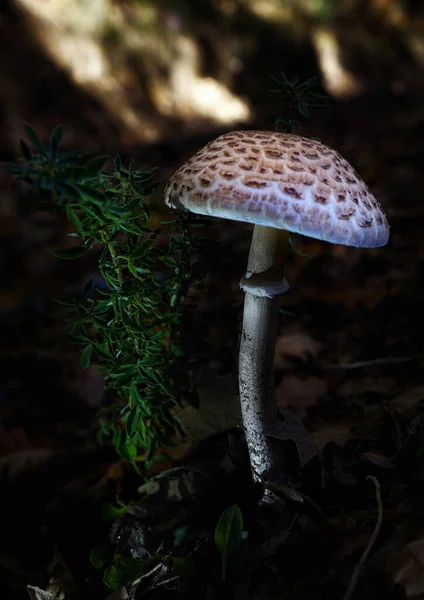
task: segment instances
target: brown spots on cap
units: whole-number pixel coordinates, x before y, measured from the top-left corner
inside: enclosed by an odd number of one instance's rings
[[[372,217],[367,217],[364,215],[360,215],[359,217],[358,215],[357,222],[358,226],[362,228],[368,228],[372,226],[373,225],[373,221]]]
[[[319,158],[319,156],[317,152],[308,150],[310,151],[303,150],[302,153],[307,159],[309,159],[314,160]]]
[[[269,187],[269,183],[266,181],[261,181],[252,179],[244,178],[241,182],[247,187],[248,187],[256,189],[262,189],[268,187]]]
[[[273,159],[278,159],[283,157],[283,152],[279,151],[281,150],[277,150],[266,148],[265,147],[264,152],[266,157]]]
[[[284,224],[288,226],[289,229],[291,225],[292,226],[295,225],[298,221],[299,217],[296,213],[287,211],[284,216]]]
[[[336,242],[369,247],[386,243],[388,236],[388,225],[379,205],[355,171],[340,154],[315,140],[295,135],[275,132],[229,132],[211,142],[174,174],[167,186],[165,192],[168,204],[175,206],[180,205],[201,214],[214,214],[228,218],[290,229],[308,235]]]
[[[319,182],[318,181],[315,187],[315,192],[319,195],[327,197],[331,197],[332,193],[332,187],[323,183]]]
[[[296,148],[296,146],[295,144],[288,141],[281,141],[281,143],[279,144],[282,148],[290,150],[291,149]]]
[[[348,206],[336,206],[335,211],[338,218],[342,220],[349,220],[356,212],[356,207]]]
[[[235,171],[221,171],[220,173],[221,177],[228,181],[232,180],[236,178],[236,173],[233,172]]]
[[[305,186],[311,187],[315,184],[316,180],[315,178],[311,173],[305,172],[306,173],[302,173],[302,175],[298,175],[298,181]]]
[[[305,206],[304,204],[300,204],[296,202],[294,202],[292,206],[293,210],[298,214],[301,214],[305,212]]]
[[[228,194],[232,199],[233,200],[237,200],[239,205],[242,206],[250,201],[252,196],[251,192],[243,191],[240,189],[235,190],[237,191],[232,192],[228,189]],[[222,193],[221,191],[221,195],[223,195]]]
[[[284,193],[294,198],[300,199],[302,198],[302,194],[301,191],[293,187],[287,186],[286,185],[283,189]]]
[[[286,164],[287,165],[289,169],[295,172],[305,172],[305,169],[301,164],[290,162]],[[301,161],[298,162],[301,163]]]

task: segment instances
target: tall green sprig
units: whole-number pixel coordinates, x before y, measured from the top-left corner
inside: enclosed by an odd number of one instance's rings
[[[110,407],[103,409],[100,421],[100,439],[110,435],[118,452],[139,470],[143,464],[150,465],[158,446],[170,444],[178,422],[172,410],[176,400],[169,376],[171,366],[180,356],[180,330],[185,298],[189,295],[193,281],[191,262],[194,240],[188,228],[188,216],[181,212],[171,224],[171,243],[169,251],[159,249],[155,241],[160,230],[151,228],[149,222],[149,206],[146,197],[152,190],[152,169],[136,169],[133,161],[126,167],[117,155],[110,170],[103,169],[107,157],[94,157],[85,153],[61,152],[62,130],[60,126],[54,130],[46,147],[31,127],[25,126],[32,150],[25,140],[21,142],[22,160],[8,165],[17,178],[27,181],[32,187],[38,206],[64,211],[75,229],[70,235],[78,240],[77,244],[53,254],[64,259],[77,258],[90,251],[99,253],[99,269],[102,285],[96,285],[92,280],[86,284],[81,295],[66,304],[71,316],[67,328],[71,341],[82,345],[81,365],[84,369],[93,363],[104,376],[107,387],[114,391],[116,400]]]
[[[279,78],[271,77],[277,86],[269,91],[280,94],[284,116],[278,118],[275,124],[277,131],[292,133],[295,128],[300,125],[300,118],[308,119],[312,110],[319,108],[326,108],[330,106],[327,96],[320,91],[321,89],[317,77],[312,77],[304,82],[299,83],[299,76],[289,79],[282,71]]]

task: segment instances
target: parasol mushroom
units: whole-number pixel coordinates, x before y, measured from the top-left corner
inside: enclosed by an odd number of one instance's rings
[[[292,134],[262,131],[241,131],[227,133],[210,142],[175,172],[166,186],[165,201],[170,207],[183,208],[191,212],[255,224],[246,273],[240,284],[245,293],[245,298],[239,362],[239,387],[243,423],[250,458],[253,480],[257,483],[285,481],[281,452],[276,451],[274,433],[279,417],[274,401],[273,362],[281,296],[289,287],[283,275],[290,231],[336,244],[369,248],[384,246],[389,239],[389,226],[379,204],[350,164],[336,151],[315,140]]]

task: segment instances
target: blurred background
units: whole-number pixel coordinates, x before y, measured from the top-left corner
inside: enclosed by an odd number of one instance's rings
[[[290,77],[297,75],[303,80],[316,75],[330,98],[331,110],[316,110],[298,132],[316,137],[340,151],[355,167],[386,210],[393,228],[389,250],[359,251],[300,241],[318,253],[336,257],[325,274],[332,286],[320,285],[313,293],[357,298],[366,303],[405,287],[405,278],[412,277],[424,254],[421,230],[424,213],[421,200],[424,174],[424,4],[417,0],[204,0],[195,2],[168,0],[5,0],[0,7],[0,160],[14,160],[18,156],[24,121],[30,123],[44,140],[57,123],[63,124],[66,147],[135,159],[138,165],[160,168],[155,175],[160,184],[153,201],[159,221],[166,212],[162,199],[163,186],[171,173],[204,144],[221,133],[236,128],[272,129],[282,113],[282,96],[271,91],[282,70]],[[51,233],[47,216],[28,215],[25,188],[13,186],[11,174],[0,165],[0,230],[5,288],[0,296],[0,308],[6,312],[20,305],[42,301],[61,290],[61,281],[77,281],[81,274],[61,265],[47,252],[47,240],[58,242],[64,232]],[[293,257],[293,284],[308,266],[306,283],[297,290],[301,294],[324,273],[302,257]],[[237,238],[246,226],[222,224],[222,238]],[[369,271],[374,278],[371,285],[359,284],[355,295],[348,291],[354,275],[358,280]],[[245,260],[245,246],[235,269],[239,276]],[[83,261],[78,261],[78,271],[84,270]],[[384,277],[384,285],[377,284],[378,277]],[[355,276],[352,266],[361,264]]]
[[[165,163],[175,159],[175,150],[186,147],[202,134],[206,140],[220,132],[237,127],[272,127],[279,110],[279,97],[270,93],[271,76],[277,77],[281,71],[303,78],[318,74],[333,102],[332,112],[316,115],[310,125],[311,132],[318,133],[350,154],[360,135],[364,144],[356,163],[359,168],[366,167],[370,173],[378,160],[394,167],[386,188],[406,175],[406,165],[394,160],[402,145],[410,157],[420,138],[424,53],[424,8],[420,1],[380,0],[201,0],[192,3],[177,0],[6,0],[1,7],[1,158],[15,155],[23,121],[28,121],[45,135],[59,122],[63,123],[69,145],[104,151],[135,151],[142,159]],[[414,137],[403,144],[403,135],[414,131]],[[154,155],[145,147],[154,147],[158,155]],[[381,148],[382,134],[388,136]]]

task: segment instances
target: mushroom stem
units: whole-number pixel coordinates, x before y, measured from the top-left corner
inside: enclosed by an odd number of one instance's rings
[[[288,246],[289,232],[259,225],[255,225],[248,261],[247,274],[240,284],[246,293],[245,298],[239,362],[239,379],[240,399],[244,430],[249,453],[253,479],[255,483],[274,482],[282,476],[282,456],[276,449],[275,440],[266,434],[271,431],[278,416],[275,401],[273,373],[274,354],[279,315],[281,288],[277,283],[283,281],[285,260]],[[258,289],[277,289],[274,293],[266,295],[256,293],[253,284],[243,285],[247,282],[258,281]]]

